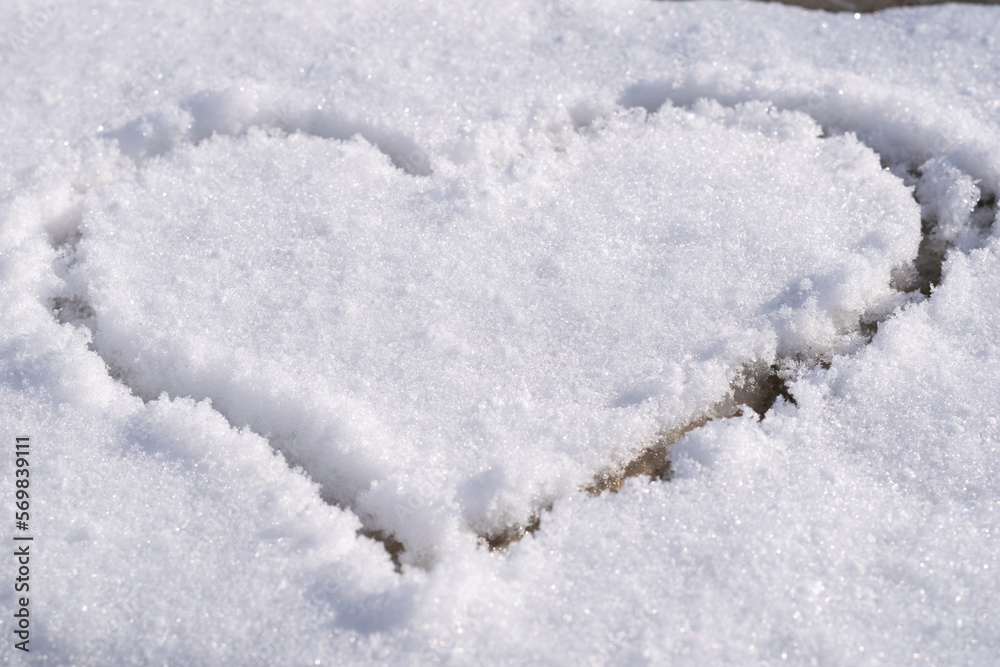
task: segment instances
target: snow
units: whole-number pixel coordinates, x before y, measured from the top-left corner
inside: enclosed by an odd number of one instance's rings
[[[571,492],[595,474],[724,398],[738,369],[784,354],[837,347],[865,310],[892,298],[889,273],[914,255],[919,240],[917,207],[900,181],[881,169],[874,154],[850,137],[822,140],[810,119],[753,106],[731,111],[707,104],[697,112],[630,113],[580,137],[571,136],[559,152],[543,144],[503,171],[477,165],[425,180],[406,175],[365,142],[338,144],[301,135],[213,139],[151,166],[86,200],[82,214],[82,240],[69,280],[81,286],[95,311],[95,349],[145,397],[162,393],[207,398],[234,423],[268,434],[335,499],[353,507],[402,541],[409,555],[431,559],[448,522],[482,533],[526,521],[535,507]]]
[[[2,645],[5,662],[73,664],[674,664],[901,664],[992,664],[1000,653],[996,581],[1000,287],[997,8],[952,5],[855,16],[752,3],[419,3],[304,5],[231,0],[152,7],[132,2],[5,7],[0,95],[11,127],[0,143],[0,304],[0,418],[7,441],[32,436],[32,653]],[[670,480],[628,479],[618,493],[583,491],[666,438],[672,439]],[[779,398],[764,417],[734,404],[777,372],[795,403]],[[13,506],[13,456],[0,463],[4,503]],[[500,551],[483,544],[499,535],[519,536],[537,519],[538,527]],[[17,598],[4,586],[0,619],[10,624]]]

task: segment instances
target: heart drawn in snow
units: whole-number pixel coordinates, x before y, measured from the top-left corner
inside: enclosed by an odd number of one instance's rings
[[[140,394],[205,397],[236,426],[248,425],[311,475],[327,499],[349,507],[371,528],[402,541],[412,562],[431,561],[439,545],[523,522],[539,508],[631,458],[663,433],[696,419],[731,394],[731,384],[744,369],[784,358],[835,351],[850,343],[862,314],[894,299],[890,273],[913,258],[920,239],[919,213],[906,187],[880,167],[877,155],[849,135],[825,139],[809,116],[752,103],[729,110],[705,101],[691,109],[625,110],[561,139],[557,151],[549,137],[482,137],[465,163],[436,158],[432,176],[406,174],[363,138],[340,140],[251,129],[244,137],[214,136],[151,160],[132,176],[90,194],[83,213],[80,261],[72,270],[95,313],[95,345]]]

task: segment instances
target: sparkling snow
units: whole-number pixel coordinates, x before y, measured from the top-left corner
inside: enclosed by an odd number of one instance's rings
[[[13,566],[0,590],[1,659],[14,664],[559,664],[990,664],[1000,659],[1000,482],[1000,226],[995,224],[1000,183],[1000,8],[954,5],[853,15],[741,2],[310,3],[239,0],[168,4],[53,1],[44,6],[24,1],[1,9],[0,92],[8,128],[0,145],[0,419],[5,437],[32,436],[32,653],[12,648]],[[594,484],[670,447],[666,479],[629,477],[617,493]],[[0,457],[0,494],[13,512],[13,455]],[[763,417],[739,402],[762,399],[771,381],[785,390]]]

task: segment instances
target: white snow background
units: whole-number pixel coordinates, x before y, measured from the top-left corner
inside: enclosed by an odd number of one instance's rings
[[[0,657],[5,663],[66,665],[641,664],[991,665],[1000,662],[1000,231],[1000,7],[953,5],[852,14],[739,2],[367,2],[11,0],[0,8],[0,400],[2,537],[13,545],[14,436],[32,436],[31,654],[13,649],[15,558],[0,565]]]

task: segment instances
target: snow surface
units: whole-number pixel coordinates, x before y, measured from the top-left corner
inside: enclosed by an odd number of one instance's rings
[[[1000,226],[994,224],[1000,183],[1000,9],[956,5],[852,15],[746,3],[340,3],[214,2],[5,4],[0,97],[10,129],[0,143],[0,304],[0,419],[6,439],[33,437],[32,653],[16,651],[4,630],[3,661],[63,664],[898,664],[991,664],[1000,659],[998,548],[1000,489]],[[619,493],[586,494],[595,477],[619,470],[663,437],[671,437],[672,480],[629,479]],[[795,403],[779,398],[764,418],[732,403],[777,368]],[[483,543],[499,534],[518,534],[539,518],[538,529],[496,552]],[[13,507],[13,456],[0,459],[3,501]],[[10,586],[0,587],[0,619],[8,629],[17,600]]]

